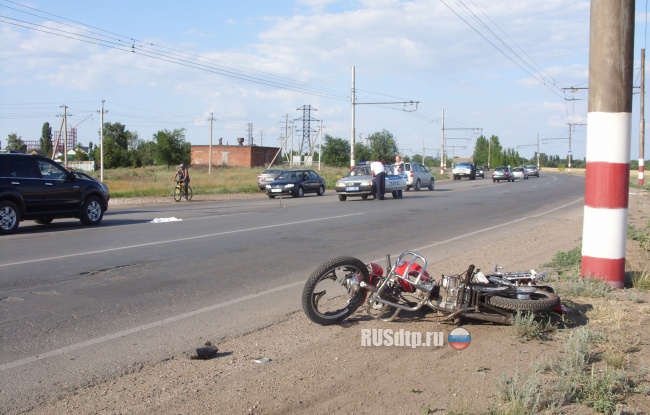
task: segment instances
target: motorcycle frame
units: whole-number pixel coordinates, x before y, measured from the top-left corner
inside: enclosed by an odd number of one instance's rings
[[[424,257],[413,251],[404,251],[398,258],[394,266],[390,266],[390,258],[387,254],[388,271],[387,275],[383,277],[383,269],[378,264],[372,263],[368,264],[370,272],[370,283],[361,282],[360,286],[366,289],[371,293],[368,302],[368,314],[373,315],[372,310],[377,304],[394,307],[395,311],[389,318],[382,318],[380,314],[374,317],[384,321],[393,321],[399,314],[403,310],[411,312],[419,310],[425,305],[436,311],[446,315],[444,320],[456,319],[461,317],[470,318],[502,324],[512,324],[514,320],[514,312],[487,305],[483,298],[494,294],[484,292],[475,288],[471,281],[475,265],[470,265],[464,273],[454,276],[461,279],[456,300],[456,309],[441,307],[431,301],[431,292],[441,287],[430,275],[426,270],[427,262]],[[421,299],[413,306],[402,304],[382,298],[382,294],[392,282],[397,283],[404,292],[418,295]],[[379,286],[372,283],[380,280]],[[469,297],[465,294],[469,291]],[[491,312],[486,313],[482,309]]]

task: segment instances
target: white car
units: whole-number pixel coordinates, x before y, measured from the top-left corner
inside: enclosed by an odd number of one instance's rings
[[[340,201],[344,201],[349,197],[360,197],[365,201],[370,195],[374,198],[376,191],[375,179],[371,173],[370,166],[366,164],[362,164],[354,167],[346,176],[341,179],[337,180],[335,188]],[[398,191],[402,191],[406,189],[406,177],[404,174],[398,175],[393,174],[392,168],[386,165],[385,188],[385,194],[392,194],[393,198],[398,198]]]
[[[433,192],[435,181],[433,175],[428,168],[419,163],[405,162],[404,165],[404,172],[406,175],[406,190],[410,190],[412,188],[418,191],[423,187],[426,187]]]
[[[512,169],[513,175],[514,173],[514,178],[519,179],[528,179],[529,175],[525,167],[516,167]]]

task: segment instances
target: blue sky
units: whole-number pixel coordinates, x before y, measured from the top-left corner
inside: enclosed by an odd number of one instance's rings
[[[355,66],[357,98],[355,124],[357,140],[384,129],[393,133],[403,154],[437,154],[441,146],[443,109],[449,156],[470,157],[478,130],[487,136],[497,135],[504,147],[517,149],[522,156],[533,157],[539,135],[541,152],[566,157],[570,124],[586,124],[588,91],[568,92],[569,87],[587,88],[590,0],[410,0],[294,0],[188,1],[181,2],[33,0],[29,2],[0,0],[0,140],[5,144],[8,133],[17,133],[24,140],[37,140],[46,121],[59,130],[63,104],[69,108],[68,126],[76,126],[80,144],[99,143],[100,109],[104,99],[107,122],[120,122],[147,141],[160,129],[186,128],[186,139],[193,144],[210,144],[210,113],[214,113],[213,140],[235,145],[237,137],[252,138],[257,145],[278,146],[285,135],[285,120],[295,120],[294,129],[302,130],[302,106],[318,109],[311,113],[314,137],[322,122],[324,134],[349,139],[351,130],[351,68]],[[646,47],[646,2],[637,0],[635,42],[635,86],[639,83],[640,49]],[[587,126],[575,125],[571,133],[574,158],[584,158]],[[631,158],[638,159],[639,95],[634,95]],[[294,149],[302,139],[303,131],[294,133]],[[418,101],[417,107],[400,102]]]

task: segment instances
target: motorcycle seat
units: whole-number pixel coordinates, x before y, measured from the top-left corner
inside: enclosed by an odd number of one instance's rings
[[[509,289],[510,288],[506,286],[491,284],[475,283],[471,285],[473,290],[485,293],[492,293],[505,291]]]

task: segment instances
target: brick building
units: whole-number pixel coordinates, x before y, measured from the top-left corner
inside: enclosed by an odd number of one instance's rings
[[[239,145],[212,145],[212,166],[218,166],[225,165],[233,167],[255,167],[268,166],[275,157],[273,164],[280,165],[282,154],[278,153],[281,148],[270,147]],[[191,145],[191,166],[203,165],[207,166],[209,162],[210,145]]]

